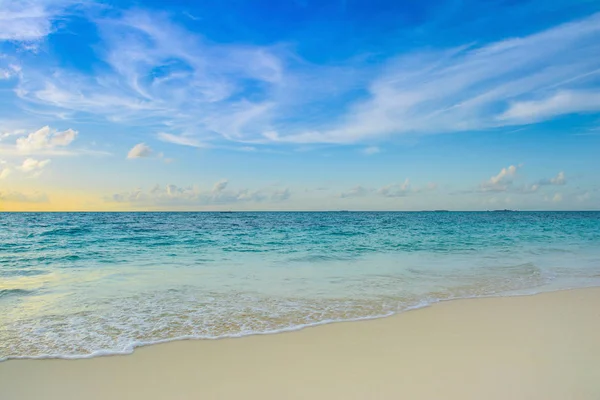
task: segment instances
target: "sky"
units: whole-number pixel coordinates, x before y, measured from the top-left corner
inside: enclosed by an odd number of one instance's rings
[[[209,210],[481,210],[494,209],[545,210],[600,210],[600,0],[391,0],[297,0],[147,1],[0,0],[0,211]]]

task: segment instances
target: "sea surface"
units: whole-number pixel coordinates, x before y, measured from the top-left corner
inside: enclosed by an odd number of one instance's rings
[[[385,316],[449,299],[522,294],[589,286],[600,286],[600,212],[331,212],[315,213],[289,212],[233,213],[0,213],[0,359],[27,357],[57,357],[74,358],[131,352],[138,345],[185,338],[210,339],[287,331],[324,323]]]

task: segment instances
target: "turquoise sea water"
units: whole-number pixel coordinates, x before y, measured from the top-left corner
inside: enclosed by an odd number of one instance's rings
[[[94,355],[131,352],[135,346],[180,338],[215,338],[290,330],[327,322],[384,316],[447,299],[499,295],[516,295],[568,288],[600,285],[600,212],[499,212],[465,213],[456,212],[388,213],[337,212],[325,213],[0,213],[0,359],[22,357],[88,357]]]

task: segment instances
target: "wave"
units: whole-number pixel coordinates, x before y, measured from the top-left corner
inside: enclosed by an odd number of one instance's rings
[[[307,255],[296,257],[291,257],[287,258],[287,262],[310,263],[322,262],[335,261],[347,261],[352,260],[358,257],[350,254],[344,253],[340,253],[335,255],[331,254],[315,254]]]
[[[0,272],[0,276],[5,277],[14,277],[33,276],[44,275],[52,273],[46,270],[32,269],[2,269]]]
[[[91,228],[83,227],[58,227],[60,228],[55,228],[39,233],[39,235],[44,237],[49,236],[73,236],[80,235],[92,232]]]
[[[102,349],[96,350],[87,354],[64,354],[58,353],[34,355],[12,355],[0,358],[0,362],[11,360],[42,359],[64,359],[68,360],[85,359],[108,356],[128,355],[133,353],[137,348],[154,345],[187,340],[216,340],[240,338],[249,336],[277,334],[298,331],[308,328],[337,323],[365,321],[391,317],[405,312],[412,311],[432,306],[438,303],[451,301],[484,298],[513,297],[531,296],[543,293],[564,291],[585,288],[600,287],[600,283],[581,286],[566,287],[549,290],[536,290],[532,289],[518,292],[509,292],[502,294],[476,295],[441,299],[430,299],[424,300],[394,312],[348,318],[326,319],[318,321],[262,331],[248,331],[232,334],[225,334],[216,336],[200,335],[184,335],[154,340],[132,341],[120,350]]]
[[[34,293],[33,291],[22,289],[0,289],[0,299],[3,298],[11,297],[16,296],[23,296],[30,295]]]
[[[0,229],[0,279],[1,357],[52,358],[81,358],[132,352],[137,346],[183,339],[214,339],[281,332],[333,322],[377,318],[451,299],[521,294],[600,282],[600,212],[576,218],[574,214],[516,214],[506,215],[476,214],[355,213],[239,214],[115,214],[62,214],[6,215],[7,228]],[[52,279],[41,275],[48,273],[54,274]]]

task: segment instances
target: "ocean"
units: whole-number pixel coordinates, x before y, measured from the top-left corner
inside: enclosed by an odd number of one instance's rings
[[[270,212],[190,213],[0,213],[0,359],[57,357],[79,358],[132,352],[136,346],[179,339],[212,339],[279,332],[331,322],[381,317],[451,299],[534,294],[539,292],[600,285],[600,212]]]

